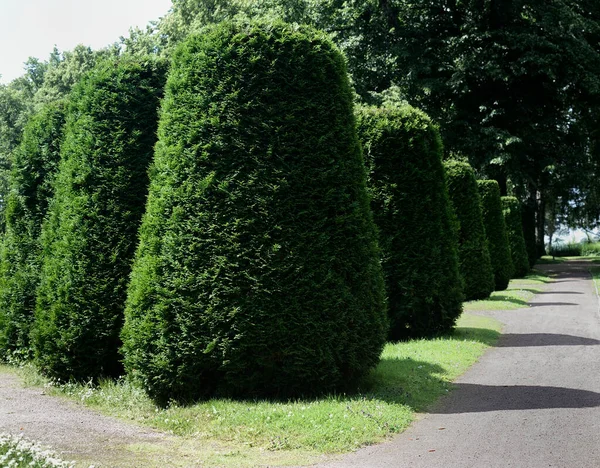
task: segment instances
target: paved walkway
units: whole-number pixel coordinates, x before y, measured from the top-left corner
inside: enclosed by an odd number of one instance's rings
[[[551,467],[579,468],[600,466],[600,321],[598,297],[585,260],[579,260],[541,267],[558,273],[557,279],[543,292],[535,297],[528,309],[488,313],[506,324],[504,333],[496,347],[491,350],[455,384],[457,389],[408,430],[388,443],[365,448],[336,462],[319,466],[323,468],[378,467],[477,468],[510,467],[526,468]]]

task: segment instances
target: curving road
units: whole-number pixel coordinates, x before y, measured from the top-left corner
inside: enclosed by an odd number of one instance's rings
[[[600,325],[599,302],[589,271],[590,264],[585,259],[540,267],[558,274],[554,282],[530,302],[531,308],[487,313],[506,324],[497,346],[489,351],[475,366],[456,382],[456,389],[407,431],[387,443],[362,449],[337,461],[318,466],[322,468],[380,467],[411,468],[469,468],[515,467],[522,468],[561,467],[568,468],[600,467]]]

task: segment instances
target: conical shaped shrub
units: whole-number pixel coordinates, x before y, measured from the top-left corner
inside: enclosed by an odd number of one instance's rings
[[[191,36],[175,53],[163,103],[148,204],[130,286],[123,335],[126,370],[140,379],[151,397],[161,403],[173,400],[189,401],[217,394],[250,397],[287,397],[319,393],[339,388],[361,376],[378,362],[387,331],[383,278],[366,188],[366,175],[355,128],[352,97],[343,56],[324,35],[307,28],[283,25],[225,23],[201,36]]]
[[[396,340],[435,335],[450,331],[462,310],[462,283],[458,269],[457,240],[455,236],[446,236],[445,227],[451,225],[451,214],[442,162],[442,144],[438,130],[424,113],[407,105],[400,107],[367,107],[359,109],[357,116],[359,138],[363,145],[372,208],[378,231],[388,300],[390,327],[390,339]]]
[[[504,219],[499,184],[493,180],[477,180],[481,201],[481,207],[487,242],[495,280],[495,290],[504,290],[507,288],[514,271],[508,240],[508,236]]]
[[[137,242],[138,227],[144,210],[148,185],[148,168],[156,140],[157,112],[164,83],[164,67],[153,62],[111,61],[99,65],[72,90],[59,169],[55,185],[55,197],[51,204],[48,222],[44,224],[42,236],[43,260],[42,277],[37,297],[36,324],[32,336],[37,364],[44,373],[54,378],[84,380],[117,375],[122,371],[119,350],[121,343],[119,338],[131,265]]]
[[[513,277],[518,278],[525,276],[529,271],[529,260],[523,234],[521,209],[521,205],[517,198],[509,196],[510,197],[502,197],[503,213],[507,230],[510,250],[514,269]]]
[[[26,126],[21,144],[15,152],[10,177],[10,190],[6,203],[6,228],[0,251],[0,354],[4,359],[29,360],[32,356],[29,340],[29,336],[34,315],[36,291],[39,280],[40,260],[39,234],[52,192],[52,184],[60,156],[60,145],[62,137],[65,113],[65,105],[61,101],[45,106],[32,116]]]
[[[480,198],[474,172],[469,164],[455,160],[449,160],[444,163],[446,170],[448,191],[459,225],[459,257],[460,271],[464,282],[466,300],[482,299],[488,297],[494,290],[494,278],[483,222]]]

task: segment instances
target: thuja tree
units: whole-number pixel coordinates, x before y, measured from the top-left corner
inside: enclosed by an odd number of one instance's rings
[[[502,197],[503,212],[508,235],[509,244],[514,270],[514,277],[522,277],[526,275],[530,269],[527,251],[523,234],[521,208],[520,202],[514,197]]]
[[[424,113],[406,105],[401,107],[364,107],[357,112],[359,138],[362,142],[368,176],[368,185],[374,217],[378,229],[389,309],[390,339],[395,340],[434,335],[449,331],[462,311],[462,283],[458,269],[457,238],[445,235],[445,226],[451,226],[451,213],[442,162],[442,145],[438,130]]]
[[[481,208],[490,257],[494,274],[495,284],[495,290],[504,290],[507,288],[514,271],[508,240],[508,236],[502,210],[502,205],[499,184],[493,180],[477,180],[481,201]]]
[[[25,360],[31,358],[29,335],[35,308],[35,297],[39,276],[40,263],[39,236],[42,224],[52,192],[52,182],[58,165],[65,112],[64,102],[57,102],[45,106],[36,114],[31,117],[25,128],[21,145],[14,151],[10,179],[10,191],[6,201],[5,216],[6,229],[0,251],[0,353],[4,359]]]
[[[459,257],[460,271],[464,281],[466,300],[480,299],[488,297],[494,289],[494,277],[484,229],[480,198],[476,181],[473,170],[467,163],[456,160],[450,160],[445,162],[448,189],[451,201],[459,223]]]
[[[171,399],[187,401],[214,395],[291,397],[337,389],[368,372],[378,361],[387,332],[384,290],[375,231],[366,190],[366,175],[355,128],[352,97],[343,57],[325,36],[310,29],[277,23],[225,23],[201,36],[191,36],[175,52],[163,103],[148,203],[130,285],[123,336],[126,370],[141,380],[150,396],[162,404]]]
[[[41,280],[37,296],[36,323],[32,334],[36,363],[44,373],[54,378],[82,380],[116,375],[121,372],[119,335],[122,324],[127,284],[136,243],[138,227],[144,209],[148,183],[147,171],[156,139],[157,111],[164,82],[163,65],[152,62],[108,61],[97,66],[72,91],[61,155],[61,161],[55,184],[55,194],[42,235],[43,263]]]

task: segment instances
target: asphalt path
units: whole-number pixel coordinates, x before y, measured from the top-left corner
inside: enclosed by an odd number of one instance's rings
[[[318,466],[322,468],[380,467],[415,468],[517,467],[521,468],[556,467],[575,468],[600,467],[600,321],[598,296],[589,272],[590,264],[585,259],[540,267],[557,274],[556,279],[530,302],[530,307],[511,311],[487,312],[505,324],[503,334],[496,346],[487,352],[481,360],[456,382],[455,390],[442,400],[408,430],[387,443],[364,448],[339,460]]]

